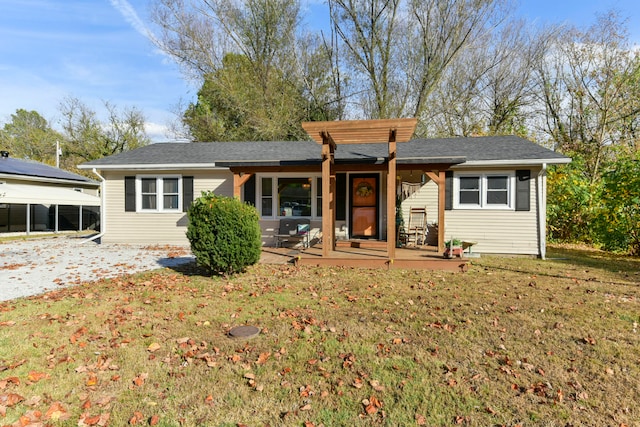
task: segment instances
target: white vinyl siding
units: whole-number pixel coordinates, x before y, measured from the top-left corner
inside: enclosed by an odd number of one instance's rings
[[[538,237],[539,233],[537,217],[538,213],[537,196],[537,179],[531,179],[529,197],[531,209],[527,211],[517,211],[509,209],[454,209],[445,211],[445,240],[453,238],[477,242],[472,250],[479,253],[494,254],[539,255]],[[438,220],[438,187],[432,181],[428,180],[419,190],[402,202],[403,219],[408,220],[409,211],[411,207],[427,207],[427,223],[432,227]],[[498,176],[513,175],[513,170],[491,171],[492,175]],[[431,234],[427,235],[427,242],[434,245],[438,243],[433,228]],[[489,173],[482,171],[463,171],[469,176],[478,176]],[[537,176],[538,170],[532,169],[531,177]],[[402,175],[402,179],[409,181],[410,177]],[[414,182],[418,179],[414,177]]]
[[[131,171],[125,172],[119,172],[103,171],[103,175],[106,179],[105,187],[106,193],[106,198],[104,230],[105,234],[101,240],[106,243],[164,244],[189,245],[185,232],[188,223],[187,213],[181,211],[181,201],[178,205],[178,209],[172,212],[155,213],[151,212],[125,212],[124,177],[134,175]],[[233,175],[227,171],[213,171],[204,173],[199,171],[183,171],[181,176],[194,176],[194,198],[199,197],[203,191],[213,191],[217,194],[233,197]],[[167,176],[171,175],[164,171],[150,171],[144,175]]]

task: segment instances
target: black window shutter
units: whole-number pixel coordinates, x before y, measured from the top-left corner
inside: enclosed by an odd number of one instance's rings
[[[445,210],[453,210],[453,171],[445,171]]]
[[[531,170],[516,170],[516,194],[515,211],[530,211],[530,186]]]
[[[244,185],[244,202],[256,207],[256,177],[254,173],[247,181]]]
[[[135,182],[135,176],[125,176],[124,180],[125,192],[125,212],[136,212],[136,205]]]
[[[347,192],[347,179],[345,173],[337,173],[336,176],[336,197],[335,210],[336,220],[346,220]]]
[[[191,176],[182,176],[183,194],[183,212],[187,212],[194,198],[194,189],[193,182],[194,178]]]

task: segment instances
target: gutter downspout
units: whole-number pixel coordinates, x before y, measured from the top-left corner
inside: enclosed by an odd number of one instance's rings
[[[106,197],[105,190],[105,181],[104,177],[99,174],[95,168],[93,168],[92,172],[99,177],[101,181],[100,188],[101,195],[100,216],[100,221],[101,229],[100,233],[96,235],[82,241],[79,243],[81,244],[101,238],[105,233],[106,222],[105,219],[105,201]]]
[[[538,228],[539,232],[538,239],[539,253],[542,260],[546,259],[546,182],[547,164],[543,162],[542,168],[538,174],[537,179],[537,188]]]

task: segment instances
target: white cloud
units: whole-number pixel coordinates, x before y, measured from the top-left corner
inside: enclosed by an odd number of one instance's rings
[[[126,0],[110,0],[111,4],[137,32],[147,38],[156,45],[157,40],[152,32],[140,18],[135,10],[131,4]]]
[[[154,142],[159,142],[166,141],[171,138],[169,136],[169,129],[167,125],[165,125],[149,121],[145,122],[145,130],[150,139]]]

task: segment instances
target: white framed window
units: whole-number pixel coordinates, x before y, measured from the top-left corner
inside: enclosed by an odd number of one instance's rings
[[[263,217],[274,217],[273,206],[273,185],[274,177],[262,177],[260,180],[260,187],[258,191],[260,195],[259,201],[261,201],[260,208],[260,215]]]
[[[317,218],[321,216],[321,206],[317,206],[321,201],[321,181],[317,176],[303,176],[295,174],[281,174],[275,175],[265,174],[258,177],[258,193],[256,199],[260,204],[259,209],[261,217],[266,218],[298,217]]]
[[[316,193],[316,217],[321,218],[322,216],[322,177],[316,177],[315,181],[316,181],[315,191]]]
[[[182,180],[181,176],[136,176],[136,192],[137,198],[136,205],[138,208],[138,212],[180,212],[182,204]]]
[[[453,182],[454,202],[453,209],[505,209],[510,210],[514,209],[515,203],[515,174],[508,171],[506,172],[464,173],[455,173]]]

